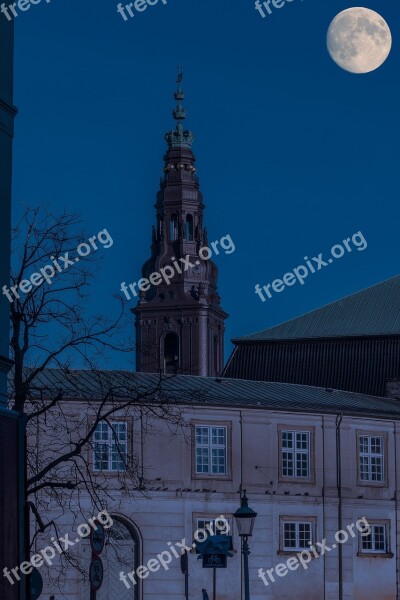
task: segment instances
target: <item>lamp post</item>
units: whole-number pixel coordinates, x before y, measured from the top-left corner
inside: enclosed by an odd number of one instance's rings
[[[248,506],[248,499],[246,495],[246,490],[244,490],[241,500],[241,506],[233,515],[238,529],[238,533],[242,540],[242,549],[244,568],[244,578],[245,600],[250,600],[249,575],[248,557],[250,553],[248,542],[248,537],[252,536],[252,533],[257,513]]]

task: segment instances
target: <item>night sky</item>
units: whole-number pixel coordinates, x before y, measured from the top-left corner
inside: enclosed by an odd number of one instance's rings
[[[104,259],[100,273],[91,286],[91,310],[112,316],[118,310],[113,295],[120,293],[120,283],[138,281],[142,264],[149,256],[155,202],[166,146],[163,134],[174,126],[172,115],[177,63],[183,63],[187,125],[195,134],[194,150],[206,207],[205,220],[211,242],[229,233],[235,243],[236,252],[216,258],[222,307],[231,315],[227,323],[227,357],[232,349],[229,339],[264,329],[400,273],[399,204],[400,4],[391,0],[370,1],[363,5],[380,13],[390,25],[393,38],[392,53],[381,68],[366,75],[353,75],[337,67],[326,50],[326,32],[335,14],[354,5],[342,0],[294,0],[263,20],[255,9],[253,0],[168,0],[166,6],[160,2],[125,22],[117,12],[116,0],[52,0],[48,5],[44,0],[16,18],[15,102],[19,109],[14,149],[14,220],[18,218],[22,204],[50,203],[54,210],[82,211],[88,237],[107,227],[115,243],[109,250],[101,250]],[[330,247],[361,230],[369,245],[365,251],[350,253],[308,278],[303,286],[296,283],[263,304],[254,291],[255,284],[267,284],[304,262],[303,257],[329,253]],[[134,360],[114,354],[104,366],[108,368],[131,368]]]

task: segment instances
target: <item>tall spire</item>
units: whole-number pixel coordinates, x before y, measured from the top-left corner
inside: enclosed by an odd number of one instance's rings
[[[177,102],[177,105],[173,111],[173,116],[177,123],[175,129],[167,133],[165,137],[168,144],[169,148],[186,148],[191,149],[191,145],[194,139],[192,132],[183,129],[183,122],[186,117],[186,110],[182,105],[185,95],[181,88],[181,84],[183,77],[182,68],[180,64],[178,67],[177,85],[177,89],[173,96]]]
[[[152,233],[151,255],[142,268],[142,281],[148,281],[149,285],[142,290],[138,298],[138,303],[133,311],[136,316],[136,365],[139,372],[157,373],[161,371],[191,375],[218,376],[222,373],[224,354],[224,322],[228,315],[222,309],[217,287],[218,279],[218,267],[212,260],[201,256],[200,250],[207,242],[203,219],[204,204],[195,166],[196,160],[191,147],[194,135],[185,129],[186,112],[183,105],[182,70],[179,65],[174,96],[176,103],[172,114],[175,121],[174,129],[165,135],[169,147],[164,156],[164,174],[161,179],[155,207],[157,224]],[[165,272],[171,274],[154,284],[152,275]],[[191,268],[181,269],[179,264],[190,264]]]

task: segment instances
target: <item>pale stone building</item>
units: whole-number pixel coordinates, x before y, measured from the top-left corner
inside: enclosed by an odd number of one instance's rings
[[[185,436],[179,428],[172,434],[167,424],[159,419],[150,433],[144,434],[138,406],[123,410],[98,426],[89,460],[90,476],[106,475],[111,499],[104,500],[115,524],[107,531],[117,540],[127,565],[114,557],[110,546],[104,557],[105,579],[96,598],[124,600],[130,598],[184,597],[184,580],[178,559],[173,556],[169,566],[147,574],[128,589],[119,575],[136,569],[183,539],[190,545],[197,528],[223,514],[230,522],[234,552],[225,569],[217,569],[217,599],[238,600],[243,597],[240,542],[232,516],[239,505],[239,489],[246,489],[250,505],[258,514],[250,546],[251,599],[299,599],[394,600],[398,598],[398,536],[399,522],[398,511],[400,440],[398,401],[345,392],[287,384],[182,376],[166,376],[157,392],[156,404],[164,394],[175,407],[182,406],[189,428]],[[158,388],[158,376],[146,374],[72,372],[69,376],[56,370],[48,370],[34,384],[48,392],[63,389],[67,409],[88,416],[84,423],[90,423],[96,394],[101,399],[100,379],[112,377],[122,405],[123,389],[130,390],[139,385],[142,391]],[[329,547],[336,547],[296,570],[263,583],[258,569],[265,572],[324,539]],[[195,554],[189,554],[189,598],[200,598],[202,587],[212,594],[212,569],[204,569]],[[61,591],[68,600],[89,598],[88,586],[80,575],[70,570]],[[135,461],[136,472],[146,474],[142,481],[128,479],[121,485],[129,461]],[[73,539],[75,528],[67,511],[58,522],[61,530]],[[81,540],[75,549],[83,565],[88,565],[90,554],[88,543]],[[364,537],[354,526],[364,516],[372,532]],[[79,498],[88,518],[95,512],[84,492]],[[339,530],[347,531],[348,540],[342,544],[334,538]],[[45,593],[59,592],[49,584]],[[353,525],[354,538],[347,530]]]

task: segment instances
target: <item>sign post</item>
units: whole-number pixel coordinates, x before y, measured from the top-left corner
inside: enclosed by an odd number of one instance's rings
[[[203,542],[195,542],[197,552],[201,555],[197,558],[202,558],[202,564],[203,568],[213,568],[213,600],[216,600],[216,570],[219,568],[227,568],[227,557],[232,555],[232,537],[227,535],[216,535],[214,536],[208,536]]]
[[[180,560],[181,564],[181,572],[184,574],[185,578],[185,600],[189,600],[189,579],[188,558],[188,553],[186,549],[182,555]]]
[[[96,521],[95,524],[96,529],[91,530],[90,537],[90,543],[92,551],[92,558],[89,570],[90,592],[90,600],[96,600],[97,592],[100,588],[103,582],[104,570],[102,561],[99,555],[101,554],[104,548],[105,540],[105,530],[102,524]]]

